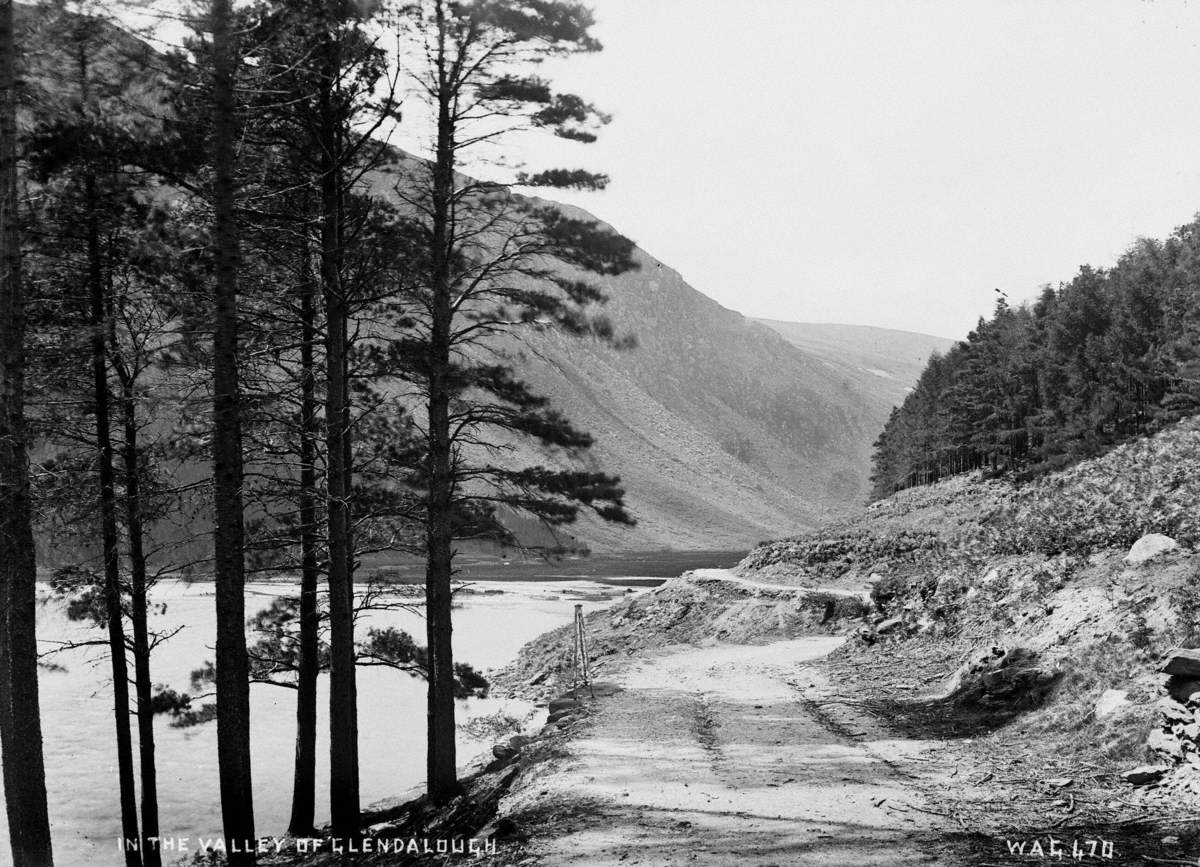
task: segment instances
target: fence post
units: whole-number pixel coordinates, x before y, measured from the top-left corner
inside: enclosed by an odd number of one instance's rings
[[[594,689],[591,682],[584,620],[581,603],[576,603],[574,620],[575,630],[574,650],[575,670],[577,678],[576,685],[581,678],[583,684],[589,688],[590,693],[594,698]],[[577,685],[573,688],[578,689]]]

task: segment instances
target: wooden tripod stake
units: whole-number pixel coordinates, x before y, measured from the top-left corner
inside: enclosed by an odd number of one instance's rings
[[[582,604],[576,603],[575,608],[575,616],[574,620],[575,628],[574,644],[575,692],[581,683],[589,688],[589,692],[594,698],[594,690],[591,683],[585,629],[585,623],[582,610]]]

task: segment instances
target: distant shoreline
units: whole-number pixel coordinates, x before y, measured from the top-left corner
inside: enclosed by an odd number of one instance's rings
[[[697,568],[730,568],[746,557],[747,551],[716,550],[712,551],[670,551],[632,552],[625,554],[596,554],[585,557],[564,557],[560,559],[504,560],[500,555],[462,554],[456,562],[456,579],[464,581],[497,582],[547,582],[567,580],[590,580],[599,583],[621,586],[655,586],[664,580]],[[416,558],[407,562],[365,564],[361,574],[368,575],[373,571],[383,580],[401,583],[415,583],[424,577],[424,563]]]
[[[585,580],[612,586],[652,587],[690,570],[705,568],[732,568],[748,554],[746,550],[714,550],[710,551],[654,551],[619,554],[607,553],[554,559],[506,560],[498,554],[463,553],[457,560],[456,581],[493,583],[574,581]],[[367,578],[376,578],[385,583],[408,585],[422,583],[424,579],[424,561],[414,557],[398,562],[372,556],[360,566],[356,583],[364,583]],[[247,575],[247,584],[275,584],[294,583],[294,578],[276,573]],[[211,584],[213,579],[208,575],[186,577],[173,574],[163,578],[194,584]],[[38,583],[49,583],[49,574],[40,574]]]

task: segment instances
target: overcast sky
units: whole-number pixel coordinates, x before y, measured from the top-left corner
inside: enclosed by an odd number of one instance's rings
[[[572,153],[570,160],[612,174],[612,187],[605,193],[569,196],[626,233],[708,295],[744,314],[790,320],[870,324],[961,338],[992,307],[995,287],[1017,300],[1033,297],[1042,284],[1069,280],[1083,262],[1107,267],[1139,236],[1162,237],[1200,212],[1200,3],[1123,0],[1005,0],[999,3],[940,0],[592,0],[605,52],[562,65],[555,80],[584,94],[615,115],[599,143]]]

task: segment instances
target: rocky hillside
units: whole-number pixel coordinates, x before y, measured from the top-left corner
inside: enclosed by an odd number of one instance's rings
[[[746,548],[799,526],[813,526],[859,507],[868,493],[870,445],[917,368],[902,340],[881,345],[870,355],[861,341],[806,349],[694,290],[678,273],[643,250],[637,250],[638,270],[603,281],[609,299],[606,310],[620,332],[636,335],[638,347],[621,353],[595,343],[549,334],[533,335],[525,346],[522,374],[553,398],[555,405],[597,438],[593,454],[597,464],[621,476],[627,487],[629,505],[640,523],[632,531],[585,523],[571,530],[599,550]],[[888,365],[888,378],[864,369]]]
[[[947,739],[962,761],[990,769],[1019,761],[1030,774],[1029,785],[1046,798],[1046,779],[1074,781],[1075,821],[1114,822],[1113,797],[1188,806],[1200,795],[1200,653],[1180,655],[1173,648],[1200,645],[1200,420],[1189,421],[1027,485],[969,476],[898,494],[816,531],[761,545],[731,573],[703,569],[588,617],[599,678],[650,648],[668,644],[750,643],[838,632],[850,638],[824,665],[835,691],[820,700],[851,702],[887,722],[893,733],[919,739]],[[569,666],[567,636],[551,633],[528,646],[501,680],[515,690],[533,693],[560,683]],[[995,821],[1017,824],[1028,819],[985,803],[996,792],[973,789],[955,797],[954,809],[987,827]]]
[[[880,421],[881,428],[891,407],[901,404],[925,367],[932,353],[945,353],[955,343],[951,339],[916,333],[876,327],[840,324],[788,322],[764,319],[757,320],[775,331],[801,350],[818,358],[847,377],[864,391],[876,396],[883,415]]]
[[[1124,549],[1148,532],[1168,535],[1189,546],[1200,543],[1200,420],[1191,418],[1156,435],[1128,443],[1107,454],[1019,486],[1002,479],[984,480],[977,472],[930,486],[904,491],[812,533],[759,546],[741,565],[745,573],[785,575],[801,580],[866,578],[882,564],[948,557],[967,565],[1009,555],[1087,557],[1102,551]]]
[[[874,610],[858,625],[858,635],[836,655],[846,680],[870,696],[893,691],[885,705],[891,718],[920,736],[986,735],[976,746],[987,755],[1020,748],[1064,780],[1088,767],[1092,790],[1075,789],[1075,797],[1109,798],[1114,789],[1142,801],[1188,807],[1200,793],[1200,654],[1180,654],[1175,648],[1200,646],[1200,421],[1193,419],[1056,474],[1017,487],[1006,481],[966,477],[900,493],[822,531],[759,546],[736,570],[751,580],[869,593]],[[922,700],[895,701],[894,691],[925,682]]]

